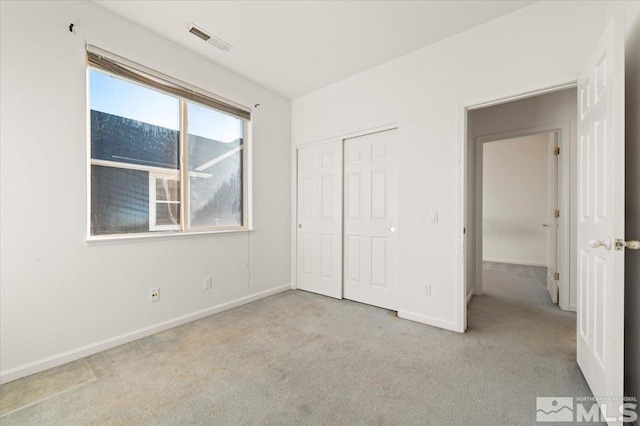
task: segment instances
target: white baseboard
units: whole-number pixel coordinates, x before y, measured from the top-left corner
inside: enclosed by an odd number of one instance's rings
[[[290,290],[292,284],[288,284],[227,302],[154,325],[150,326],[71,350],[0,372],[0,384],[2,384],[55,367],[89,356],[102,351],[116,347],[121,345],[201,318],[224,311],[273,295]]]
[[[456,332],[464,332],[457,329],[457,324],[454,322],[444,321],[440,319],[424,315],[406,311],[402,310],[397,310],[398,317],[409,320],[437,327]]]
[[[472,299],[474,295],[474,291],[472,291],[468,293],[466,302],[467,304],[468,305]]]
[[[534,266],[538,266],[547,267],[547,266],[546,262],[540,262],[521,260],[506,259],[490,258],[483,258],[483,261],[486,262],[503,263],[521,265]]]

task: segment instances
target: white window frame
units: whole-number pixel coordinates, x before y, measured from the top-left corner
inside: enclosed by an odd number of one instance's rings
[[[179,200],[175,201],[167,200],[158,200],[157,187],[157,181],[160,180],[171,179],[179,182],[180,174],[178,170],[173,173],[163,173],[149,171],[149,231],[180,231],[183,218],[180,216],[178,223],[171,225],[159,225],[156,223],[157,217],[157,204],[176,204],[180,205],[182,202],[182,195],[180,195]],[[182,210],[180,207],[180,213]]]
[[[224,226],[196,227],[190,226],[189,205],[189,176],[196,176],[200,174],[204,177],[211,176],[204,171],[188,171],[188,104],[190,103],[214,110],[227,115],[233,115],[193,100],[170,93],[165,93],[180,100],[180,161],[178,170],[127,163],[122,163],[91,158],[91,134],[90,83],[89,74],[92,69],[105,74],[105,70],[88,64],[86,73],[87,101],[87,217],[87,243],[115,242],[121,240],[154,239],[166,237],[194,236],[253,231],[252,212],[252,161],[251,157],[252,133],[251,119],[241,118],[243,125],[243,140],[239,149],[242,153],[242,224],[238,226]],[[94,165],[147,171],[149,175],[149,231],[140,233],[91,235],[91,188],[91,167]],[[172,225],[155,225],[155,207],[156,200],[155,177],[175,175],[180,177],[180,224],[176,226]],[[88,50],[135,69],[151,77],[172,83],[207,96],[235,105],[250,111],[250,109],[218,96],[137,64],[93,46],[87,46]],[[142,82],[120,75],[112,76],[134,84],[145,86],[152,90],[163,92],[156,87],[147,86]]]

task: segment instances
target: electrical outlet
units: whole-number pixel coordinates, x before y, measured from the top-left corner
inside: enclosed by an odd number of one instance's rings
[[[204,288],[205,290],[212,289],[213,285],[213,281],[212,277],[205,277],[204,280]]]
[[[429,214],[429,222],[433,224],[438,223],[438,211],[430,211]]]
[[[431,284],[426,284],[424,288],[424,294],[427,296],[431,296]]]
[[[150,290],[150,301],[151,303],[156,302],[160,300],[160,297],[159,288],[154,288]]]

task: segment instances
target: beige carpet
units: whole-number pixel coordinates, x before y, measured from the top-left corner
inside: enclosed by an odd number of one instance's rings
[[[474,298],[470,305],[468,333],[458,334],[396,318],[396,313],[348,301],[341,301],[301,291],[290,291],[218,314],[0,387],[0,424],[7,425],[138,424],[168,425],[201,424],[318,424],[515,425],[535,423],[535,396],[591,396],[590,392],[575,362],[575,313],[563,312],[550,303],[544,286],[544,268],[489,264],[485,266],[485,295]]]

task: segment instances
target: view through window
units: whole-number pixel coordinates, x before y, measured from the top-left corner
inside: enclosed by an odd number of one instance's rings
[[[245,120],[177,96],[92,68],[89,68],[91,168],[91,200],[90,235],[105,235],[169,231],[212,230],[244,227],[243,173]]]

